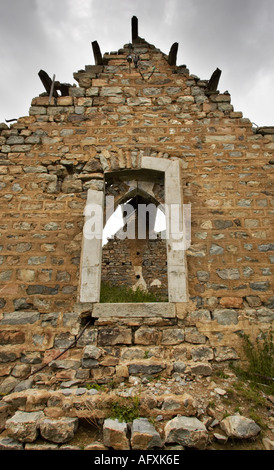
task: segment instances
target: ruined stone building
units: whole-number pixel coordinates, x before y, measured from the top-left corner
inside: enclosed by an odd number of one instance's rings
[[[33,98],[28,114],[10,125],[0,124],[0,174],[1,217],[0,228],[0,393],[7,393],[31,373],[34,387],[57,386],[64,382],[79,383],[125,380],[132,374],[171,374],[178,363],[185,363],[189,367],[202,363],[214,368],[223,362],[242,358],[242,333],[249,335],[254,339],[263,337],[271,330],[273,319],[273,201],[271,187],[274,144],[274,127],[255,128],[232,104],[230,94],[218,91],[221,72],[218,68],[209,78],[203,80],[191,74],[185,65],[176,65],[177,43],[166,54],[139,37],[137,18],[132,19],[132,42],[115,52],[102,54],[97,42],[92,43],[95,63],[73,74],[78,86],[54,82],[41,70],[41,95]],[[102,231],[107,218],[105,196],[111,196],[115,209],[129,203],[135,208],[140,204],[161,207],[172,203],[184,215],[184,207],[191,207],[191,240],[186,249],[179,249],[173,233],[140,239],[122,239],[116,236],[102,247]],[[142,288],[159,296],[158,302],[116,303],[100,302],[101,281],[116,285]],[[97,227],[97,237],[89,237],[85,230],[93,216],[94,206],[101,208],[103,216]],[[166,225],[170,226],[170,214],[166,215]],[[131,216],[136,220],[136,210]]]

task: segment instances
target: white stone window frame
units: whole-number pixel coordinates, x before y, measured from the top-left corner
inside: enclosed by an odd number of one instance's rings
[[[171,225],[171,213],[169,210],[166,217],[167,231],[166,243],[167,255],[168,297],[168,303],[142,304],[135,304],[136,316],[143,315],[145,305],[147,313],[151,311],[154,316],[156,304],[159,312],[163,308],[166,312],[166,316],[175,316],[175,309],[168,307],[168,304],[181,303],[188,302],[188,282],[186,256],[185,250],[180,249],[176,249],[178,243],[176,234],[171,234],[169,228]],[[97,315],[95,311],[92,316],[111,316],[111,311],[116,311],[113,304],[100,304],[101,271],[102,249],[103,221],[100,230],[101,230],[101,237],[94,238],[90,239],[83,236],[80,270],[80,288],[79,301],[82,303],[94,303],[97,310]],[[140,169],[159,171],[164,174],[165,204],[178,205],[183,218],[182,166],[179,159],[172,160],[158,157],[142,156],[140,163]],[[104,191],[88,189],[86,207],[90,204],[96,204],[100,205],[103,212],[104,206]],[[118,304],[120,315],[123,316],[123,308],[129,304]],[[84,225],[88,222],[90,215],[85,215]],[[180,230],[182,230],[183,219],[181,219],[181,223]]]

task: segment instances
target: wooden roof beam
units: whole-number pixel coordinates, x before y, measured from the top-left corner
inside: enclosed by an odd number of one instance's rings
[[[176,41],[171,47],[168,58],[168,64],[172,66],[176,66],[177,59],[178,47],[179,45]]]
[[[218,86],[222,71],[218,68],[213,72],[213,73],[209,81],[208,82],[206,90],[209,93],[213,93],[217,91]]]
[[[132,37],[132,43],[137,41],[139,37],[138,34],[138,18],[135,16],[133,16],[131,20]]]
[[[97,41],[93,41],[92,44],[93,51],[95,63],[95,65],[103,65],[103,60],[101,52],[99,45]]]

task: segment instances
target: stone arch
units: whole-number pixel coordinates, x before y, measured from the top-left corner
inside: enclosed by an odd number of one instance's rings
[[[97,154],[95,158],[99,161],[103,171],[106,174],[110,172],[117,172],[122,171],[126,173],[127,170],[143,169],[143,165],[142,162],[144,157],[154,158],[158,158],[162,160],[172,161],[172,156],[166,152],[158,151],[150,148],[142,149],[139,148],[131,149],[130,150],[121,148],[117,150],[109,150],[103,149]]]
[[[175,231],[172,228],[172,211],[169,211],[167,218],[167,235],[166,239],[167,253],[168,277],[168,288],[169,302],[188,302],[187,269],[185,251],[179,239],[177,232],[183,232],[183,197],[181,179],[182,166],[180,159],[161,158],[164,156],[156,152],[151,152],[147,156],[145,151],[139,151],[139,153],[121,152],[120,156],[123,156],[123,164],[125,158],[130,156],[131,160],[126,167],[120,163],[117,169],[118,164],[112,153],[104,154],[105,172],[105,178],[108,179],[108,174],[119,171],[120,177],[126,177],[126,171],[136,169],[142,170],[144,172],[151,171],[155,174],[161,174],[164,179],[164,198],[166,207],[175,206],[177,205],[180,215],[179,225]],[[91,238],[86,237],[84,232],[81,260],[80,302],[93,302],[98,303],[100,298],[101,268],[101,261],[102,249],[101,242],[103,226],[103,215],[102,218],[98,223],[98,236]],[[101,207],[103,214],[105,191],[88,189],[86,208],[94,204]],[[84,229],[91,216],[86,210]],[[132,155],[136,158],[132,161]]]

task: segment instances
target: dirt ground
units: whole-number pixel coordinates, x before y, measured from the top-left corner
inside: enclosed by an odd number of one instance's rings
[[[206,450],[265,450],[264,439],[268,438],[270,441],[274,441],[274,396],[269,393],[269,387],[265,386],[261,389],[253,387],[252,383],[241,381],[230,369],[222,371],[218,371],[209,377],[185,377],[181,374],[171,378],[155,377],[144,383],[138,377],[132,378],[129,382],[118,385],[113,389],[113,384],[109,389],[107,385],[102,386],[103,393],[116,392],[117,397],[135,397],[140,395],[142,404],[142,397],[150,396],[158,399],[166,394],[179,395],[183,393],[187,393],[196,399],[198,412],[197,416],[207,427],[209,434],[209,444]],[[254,420],[260,427],[261,431],[255,439],[227,439],[220,427],[220,421],[227,416],[237,414]],[[82,419],[75,437],[69,444],[84,448],[95,441],[103,443],[100,423],[92,422]],[[153,409],[153,423],[158,432],[164,436],[164,427],[167,421],[160,409]],[[140,407],[140,416],[150,418],[150,416],[144,416]]]
[[[193,413],[207,428],[209,436],[209,442],[205,450],[266,450],[266,440],[271,441],[270,445],[273,451],[274,433],[274,400],[273,387],[267,386],[255,386],[248,381],[239,379],[231,369],[228,367],[214,371],[211,376],[194,376],[176,373],[169,377],[157,376],[144,377],[130,376],[128,380],[122,383],[96,384],[89,384],[89,388],[98,396],[101,404],[108,403],[104,410],[100,410],[102,418],[98,419],[90,418],[89,410],[83,414],[79,414],[79,425],[73,439],[63,446],[73,450],[104,450],[102,431],[103,419],[109,416],[109,401],[119,401],[123,404],[132,404],[135,400],[135,417],[144,417],[150,419],[157,431],[164,437],[164,429],[167,422],[174,417],[180,415],[174,410],[162,407],[163,399],[172,397],[175,402],[186,393],[195,404]],[[253,439],[241,439],[227,438],[219,423],[226,417],[237,413],[246,418],[250,418],[260,426],[261,432]],[[166,445],[162,450],[192,450],[178,445]],[[49,444],[39,438],[35,443],[43,446]],[[8,432],[4,431],[0,434],[1,438],[6,437]],[[126,421],[130,424],[130,419]]]

